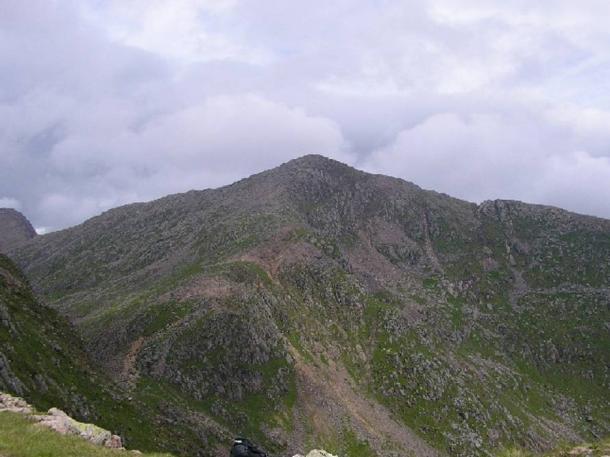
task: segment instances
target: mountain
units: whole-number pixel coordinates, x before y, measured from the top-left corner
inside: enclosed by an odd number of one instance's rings
[[[222,438],[238,433],[252,436],[280,456],[318,447],[347,456],[479,456],[509,444],[536,450],[551,448],[560,440],[581,441],[610,431],[609,379],[610,221],[547,207],[497,199],[477,205],[424,189],[399,179],[365,173],[321,156],[305,156],[223,188],[189,192],[113,209],[72,228],[37,237],[9,251],[45,302],[75,324],[92,359],[141,406],[154,412],[159,429],[189,430],[169,442],[158,439],[159,448],[192,456],[184,449],[198,449],[199,455],[221,455]]]
[[[180,448],[180,442],[186,442],[191,431],[180,424],[167,424],[158,411],[152,410],[147,403],[135,400],[105,376],[91,360],[84,347],[81,339],[71,324],[54,310],[39,303],[33,294],[26,278],[10,259],[0,253],[0,390],[24,397],[40,411],[58,406],[80,420],[94,422],[121,435],[126,446],[147,450],[158,449],[162,443],[178,442],[177,449],[186,452],[186,448]],[[10,434],[5,436],[0,432],[0,450],[19,452],[34,451],[29,447],[18,449],[12,447],[23,445],[23,441],[13,441]],[[9,418],[2,418],[8,422],[15,422]],[[16,429],[15,436],[20,436],[20,431]],[[11,442],[4,442],[5,438]]]
[[[30,222],[19,212],[10,208],[0,208],[0,252],[5,252],[16,245],[32,238],[37,235]]]

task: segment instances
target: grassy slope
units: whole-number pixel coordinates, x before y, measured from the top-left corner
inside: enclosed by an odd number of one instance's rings
[[[73,436],[64,436],[35,424],[20,414],[5,412],[0,412],[0,456],[5,457],[118,457],[132,455],[128,452],[108,449],[94,445],[79,437]],[[168,454],[153,454],[145,453],[142,457],[172,457]]]

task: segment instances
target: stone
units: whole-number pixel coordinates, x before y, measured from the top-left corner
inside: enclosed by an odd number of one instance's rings
[[[56,408],[51,408],[46,415],[35,416],[41,425],[51,428],[61,434],[68,435],[76,435],[81,437],[96,445],[112,448],[122,448],[122,441],[120,437],[116,435],[112,435],[109,431],[97,426],[93,424],[84,423],[77,421],[69,416],[64,412]]]
[[[71,417],[63,411],[57,408],[52,408],[48,410],[47,414],[34,414],[34,410],[24,399],[0,392],[0,411],[6,411],[23,414],[30,417],[41,425],[49,428],[63,435],[75,435],[83,438],[96,445],[102,446],[115,449],[123,449],[122,440],[118,435],[114,435],[109,431],[97,426],[93,424],[79,422]]]
[[[26,401],[21,398],[12,396],[8,394],[0,392],[0,411],[6,411],[24,414],[31,414],[33,411],[30,405]]]
[[[574,448],[568,452],[568,455],[573,456],[588,456],[592,455],[592,450],[589,448],[581,446]]]
[[[313,450],[308,453],[306,457],[338,457],[334,455],[327,452],[323,450]],[[292,457],[304,457],[300,454],[297,454]]]

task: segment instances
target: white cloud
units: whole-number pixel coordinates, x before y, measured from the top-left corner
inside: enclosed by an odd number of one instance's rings
[[[107,30],[112,38],[129,46],[133,46],[154,53],[188,62],[227,59],[259,64],[267,62],[272,58],[270,51],[254,46],[234,35],[239,31],[234,29],[231,34],[220,31],[211,30],[207,23],[221,20],[229,15],[236,2],[231,0],[118,0],[113,0],[106,4],[96,5],[96,9],[89,10],[88,17]]]
[[[332,1],[293,2],[229,0],[132,0],[86,1],[6,0],[0,18],[0,194],[15,198],[36,226],[52,229],[72,224],[111,206],[185,190],[221,185],[305,153],[319,153],[414,181],[424,186],[474,200],[508,197],[553,204],[609,217],[607,173],[610,146],[610,30],[607,25],[610,4],[604,0],[527,2],[523,0],[418,0],[410,2]]]
[[[8,197],[0,197],[0,208],[11,208],[19,210],[21,208],[21,204],[20,203],[17,199]]]
[[[292,158],[311,153],[319,153],[348,162],[353,162],[341,133],[335,123],[327,119],[309,116],[305,111],[276,103],[255,95],[211,97],[200,104],[155,117],[135,130],[121,123],[105,124],[104,119],[79,118],[79,129],[71,129],[70,134],[52,148],[47,164],[48,169],[61,179],[56,191],[44,196],[38,204],[38,211],[50,219],[53,214],[64,214],[65,219],[75,223],[109,208],[133,201],[147,200],[171,193],[228,184],[245,176],[277,165]]]
[[[518,116],[479,114],[464,116],[451,113],[432,116],[413,128],[402,131],[393,143],[374,152],[362,165],[370,171],[402,176],[424,187],[444,192],[476,202],[491,198],[515,199],[564,207],[575,211],[610,216],[610,202],[601,195],[610,195],[610,157],[593,157],[586,151],[575,149],[572,134],[563,130],[564,126],[547,123],[540,119]]]

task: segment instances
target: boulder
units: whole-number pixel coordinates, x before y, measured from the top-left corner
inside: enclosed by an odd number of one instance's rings
[[[79,436],[91,442],[91,443],[109,448],[122,449],[122,441],[120,437],[113,434],[109,431],[95,425],[80,422],[72,418],[63,411],[56,408],[52,408],[45,414],[34,414],[34,409],[23,399],[6,393],[0,392],[0,412],[5,411],[23,414],[31,418],[36,421],[41,425],[49,428],[63,435],[74,435]]]
[[[95,425],[77,421],[69,416],[64,412],[56,408],[51,408],[46,415],[33,416],[42,425],[50,428],[61,434],[68,435],[75,435],[80,436],[94,444],[111,448],[122,448],[122,442],[120,437],[116,435],[112,435],[109,431]]]
[[[334,455],[327,452],[323,450],[313,450],[308,453],[306,457],[338,457]],[[303,457],[302,455],[298,454],[293,457]]]
[[[33,411],[30,405],[26,401],[21,398],[12,396],[8,394],[0,392],[0,411],[6,411],[24,414],[31,414]]]

